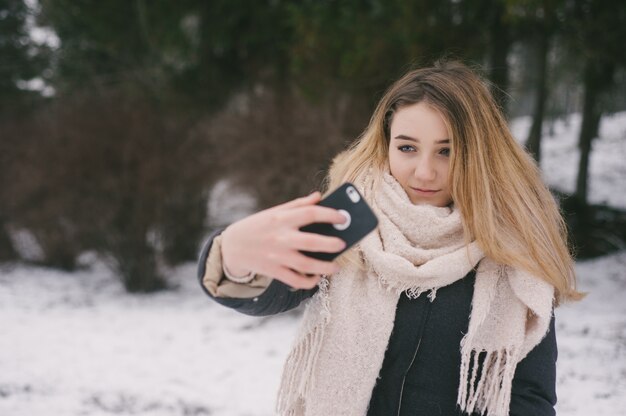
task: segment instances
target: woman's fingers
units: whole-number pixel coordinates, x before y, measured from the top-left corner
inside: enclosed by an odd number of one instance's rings
[[[282,267],[272,276],[293,288],[298,289],[310,289],[316,286],[319,282],[321,278],[321,275],[306,276],[293,270],[286,267]]]
[[[313,233],[303,232],[295,232],[286,237],[289,241],[288,244],[292,247],[299,250],[314,252],[336,253],[341,251],[345,248],[346,244],[343,240],[337,237],[333,237],[325,236]]]
[[[303,206],[312,205],[317,203],[321,198],[320,192],[316,191],[306,196],[297,198],[293,200],[278,205],[273,208],[279,210],[295,208]]]
[[[339,271],[339,266],[335,263],[312,258],[300,253],[295,253],[295,254],[286,258],[283,264],[284,265],[294,270],[303,274],[308,274],[331,275]]]
[[[290,225],[298,228],[313,223],[320,223],[341,224],[345,222],[347,218],[337,210],[333,208],[318,206],[305,206],[282,213],[283,217],[282,220]]]

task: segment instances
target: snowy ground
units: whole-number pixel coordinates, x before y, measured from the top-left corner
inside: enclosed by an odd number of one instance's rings
[[[209,301],[197,286],[194,264],[183,265],[168,273],[178,290],[142,296],[126,294],[116,278],[96,257],[88,255],[83,256],[84,269],[73,274],[19,264],[0,264],[0,416],[211,415],[218,416],[271,415],[281,367],[296,330],[299,311],[269,318],[253,318],[238,314]],[[584,301],[557,309],[557,334],[559,346],[558,377],[558,414],[563,416],[626,415],[626,250],[597,260],[578,263],[577,268],[581,288],[590,293]],[[595,202],[606,201],[611,205],[626,208],[626,168],[622,162],[626,157],[626,114],[622,113],[602,124],[602,139],[596,142],[591,163],[591,199]],[[577,154],[573,132],[579,123],[574,117],[569,124],[555,125],[556,135],[545,140],[546,180],[564,190],[572,190]],[[512,127],[518,135],[527,129],[527,120],[517,120]]]
[[[155,295],[135,296],[126,294],[113,276],[98,263],[93,268],[72,274],[22,266],[11,269],[3,268],[0,279],[0,311],[2,334],[0,341],[0,415],[95,415],[260,415],[269,414],[281,362],[286,353],[296,322],[294,315],[282,316],[269,320],[255,319],[236,314],[209,301],[196,283],[194,265],[178,268],[173,276],[181,282],[178,290]]]
[[[69,274],[41,268],[4,266],[0,273],[0,416],[123,415],[271,415],[280,370],[298,323],[297,313],[258,319],[237,314],[212,302],[203,295],[196,283],[194,265],[181,266],[172,274],[180,286],[177,291],[147,296],[126,295],[117,280],[100,264],[96,263],[85,271]],[[626,304],[623,300],[626,289],[626,252],[579,264],[577,268],[582,288],[590,293],[583,302],[557,309],[557,333],[559,345],[558,375],[559,415],[577,416],[626,415]]]

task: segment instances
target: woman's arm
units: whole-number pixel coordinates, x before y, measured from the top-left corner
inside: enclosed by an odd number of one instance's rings
[[[339,269],[336,263],[317,259],[304,255],[303,251],[332,253],[339,252],[345,248],[345,242],[339,238],[301,231],[302,226],[314,223],[340,224],[346,220],[337,209],[317,205],[321,198],[321,194],[316,192],[306,197],[299,198],[259,212],[242,219],[230,225],[223,231],[221,241],[223,266],[234,276],[245,276],[252,272],[279,280],[293,288],[302,289],[310,289],[316,287],[321,275],[331,275]]]
[[[213,245],[223,230],[219,229],[209,237],[200,254],[198,266],[198,278],[205,293],[217,302],[225,306],[236,310],[247,315],[262,316],[277,314],[295,308],[304,300],[312,296],[317,290],[317,285],[314,289],[295,290],[278,280],[270,279],[263,276],[259,276],[249,283],[241,284],[229,281],[224,275],[221,260],[221,247]]]
[[[548,332],[542,341],[518,364],[513,381],[510,409],[510,416],[551,416],[555,415],[554,407],[557,400],[555,388],[556,382],[556,373],[557,347],[555,331],[555,320],[553,316]]]
[[[235,222],[220,232],[214,234],[205,245],[200,257],[198,276],[206,293],[221,304],[251,315],[269,315],[292,309],[315,292],[321,275],[332,274],[338,270],[338,264],[305,256],[302,251],[335,253],[345,248],[345,242],[339,238],[300,231],[302,226],[313,223],[341,224],[346,220],[337,210],[317,205],[321,198],[319,192],[264,210]],[[224,277],[224,269],[234,276],[254,276],[251,280],[231,281]]]

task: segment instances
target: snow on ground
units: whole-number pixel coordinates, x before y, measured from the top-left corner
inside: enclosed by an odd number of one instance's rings
[[[91,268],[75,273],[62,273],[49,269],[19,266],[12,269],[5,264],[0,272],[0,416],[69,415],[271,415],[274,392],[277,388],[280,369],[296,327],[296,315],[292,313],[268,319],[253,318],[238,314],[213,303],[201,290],[195,278],[195,265],[191,264],[175,269],[170,277],[180,285],[176,291],[142,296],[126,294],[116,278],[97,262]]]
[[[168,275],[176,290],[150,295],[130,295],[125,293],[118,280],[96,257],[86,255],[84,269],[73,274],[20,264],[0,264],[0,416],[100,416],[119,415],[172,416],[176,415],[257,416],[271,415],[283,361],[287,354],[299,322],[299,310],[269,318],[246,317],[220,306],[206,297],[197,285],[194,263],[174,268]],[[584,301],[557,308],[558,370],[558,414],[562,416],[601,416],[626,415],[626,287],[626,250],[603,258],[578,263],[577,270],[581,288],[590,293]],[[601,139],[596,140],[591,161],[591,200],[625,208],[626,112],[602,121]],[[577,163],[576,134],[579,119],[574,115],[565,122],[554,123],[554,134],[544,140],[544,166],[546,181],[562,190],[572,191]],[[514,120],[513,129],[517,137],[524,138],[529,120]]]
[[[77,273],[64,273],[42,268],[4,265],[0,274],[0,416],[146,415],[165,416],[210,415],[219,416],[270,415],[282,365],[297,327],[299,311],[268,318],[254,318],[235,313],[213,302],[202,293],[195,279],[195,265],[189,264],[172,271],[171,279],[179,284],[177,291],[141,296],[126,294],[117,280],[99,262]],[[626,303],[623,299],[626,288],[626,251],[580,264],[577,268],[582,289],[591,293],[582,302],[557,309],[557,334],[559,346],[558,375],[558,414],[563,416],[626,415]]]
[[[559,356],[557,363],[557,393],[559,401],[557,407],[558,414],[563,416],[574,415],[626,415],[626,305],[624,301],[626,290],[626,250],[605,257],[579,263],[576,268],[581,290],[589,294],[579,303],[568,304],[556,309],[557,337]]]

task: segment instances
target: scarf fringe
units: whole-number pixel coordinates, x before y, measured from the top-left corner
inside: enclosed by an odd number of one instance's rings
[[[383,276],[378,276],[379,287],[380,287],[388,291],[394,290],[396,294],[400,295],[404,291],[409,299],[416,299],[420,297],[422,293],[429,292],[427,296],[432,303],[436,299],[437,289],[439,289],[435,287],[431,288],[423,288],[409,283],[400,285],[391,283],[390,281]]]
[[[508,416],[511,396],[512,383],[519,355],[517,348],[505,348],[494,351],[482,351],[472,350],[468,353],[462,353],[460,381],[457,403],[463,411],[469,414],[476,413],[491,416]]]
[[[319,284],[318,300],[321,304],[321,314],[324,318],[308,332],[292,349],[287,358],[284,368],[278,393],[278,400],[276,404],[276,411],[278,415],[293,416],[301,414],[304,407],[304,401],[315,382],[315,371],[317,359],[324,337],[325,328],[330,318],[330,311],[328,297],[328,288],[329,282],[327,278],[322,278]]]

